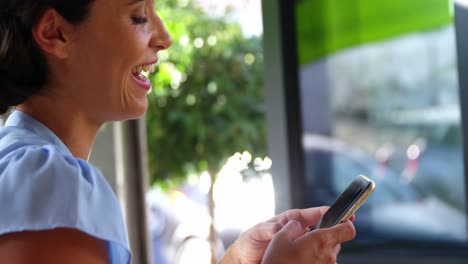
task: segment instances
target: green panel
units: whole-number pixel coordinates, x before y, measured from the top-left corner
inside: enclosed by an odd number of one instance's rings
[[[299,62],[305,64],[339,50],[357,45],[383,40],[412,32],[423,31],[443,26],[452,23],[453,18],[451,10],[452,0],[302,0],[298,0],[296,6],[296,23],[298,38]]]

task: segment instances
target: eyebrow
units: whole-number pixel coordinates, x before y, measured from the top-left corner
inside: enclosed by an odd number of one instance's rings
[[[131,0],[128,4],[128,6],[134,5],[138,3],[146,1],[147,0]]]

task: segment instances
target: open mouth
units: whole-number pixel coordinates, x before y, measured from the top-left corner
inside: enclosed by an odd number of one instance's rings
[[[153,64],[142,65],[134,67],[131,71],[134,76],[138,79],[144,81],[148,79],[148,74],[154,72],[155,70],[156,63],[151,63]]]
[[[133,68],[132,68],[131,72],[133,76],[135,81],[139,86],[147,91],[151,90],[151,84],[148,78],[149,73],[154,72],[155,70],[156,61],[154,62],[149,64],[137,66]]]

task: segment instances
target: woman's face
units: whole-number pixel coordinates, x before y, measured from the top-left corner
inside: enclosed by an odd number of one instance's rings
[[[71,50],[65,71],[67,78],[66,82],[72,87],[68,94],[80,109],[99,122],[130,119],[139,117],[146,111],[148,102],[146,96],[150,88],[150,82],[140,73],[144,70],[149,71],[154,70],[154,66],[157,61],[157,52],[168,48],[171,43],[171,39],[162,22],[155,11],[154,0],[96,0],[91,7],[89,16],[85,21],[74,28],[71,43]]]

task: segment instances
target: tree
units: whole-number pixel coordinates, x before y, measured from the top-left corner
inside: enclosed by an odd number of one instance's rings
[[[208,171],[214,184],[215,177],[227,159],[237,152],[248,151],[254,155],[260,156],[266,154],[266,131],[263,81],[262,77],[263,63],[261,39],[257,37],[247,39],[243,36],[239,24],[228,22],[229,14],[223,17],[210,16],[190,1],[157,0],[156,8],[172,37],[174,43],[170,49],[159,53],[159,66],[156,72],[149,76],[154,88],[149,95],[149,107],[147,115],[149,161],[151,182],[171,182],[183,180],[190,174]],[[214,206],[211,189],[210,194],[210,213],[213,218]],[[212,243],[214,239],[214,227],[212,226]]]
[[[159,181],[183,179],[190,173],[199,173],[212,168],[217,170],[234,153],[246,150],[256,155],[264,155],[266,151],[265,128],[266,130],[262,72],[263,62],[260,37],[245,39],[238,24],[228,22],[224,17],[211,17],[188,1],[159,0],[156,5],[157,9],[173,39],[173,44],[170,49],[159,53],[160,64],[155,73],[150,76],[153,88],[148,97],[149,103],[147,118],[150,170],[152,183]]]

